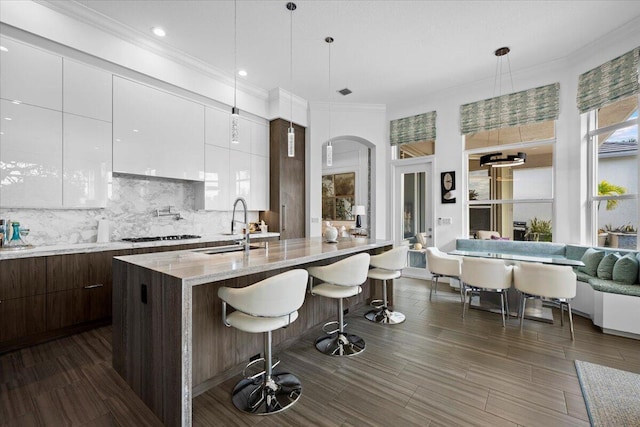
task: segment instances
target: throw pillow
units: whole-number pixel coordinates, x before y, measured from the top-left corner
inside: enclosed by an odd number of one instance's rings
[[[592,276],[597,276],[597,268],[601,261],[604,256],[604,251],[599,251],[592,248],[588,248],[580,260],[586,265],[582,267],[578,267],[578,270],[588,274]]]
[[[618,260],[615,264],[613,269],[612,278],[615,281],[622,282],[626,284],[634,284],[638,279],[638,270],[639,262],[633,253],[629,253]]]
[[[618,253],[611,253],[605,256],[604,256],[597,269],[597,277],[601,279],[611,280],[613,276],[613,269],[615,264],[622,256]]]

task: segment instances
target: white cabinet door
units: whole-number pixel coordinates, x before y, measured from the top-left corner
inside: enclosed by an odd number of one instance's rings
[[[0,37],[0,43],[5,49],[0,50],[0,98],[48,108],[58,111],[62,111],[62,61],[61,57],[9,39]]]
[[[251,154],[269,157],[269,128],[267,123],[252,122],[251,143]]]
[[[230,144],[230,121],[231,113],[215,108],[209,107],[205,107],[205,143],[225,148],[229,148]]]
[[[205,147],[205,162],[206,166],[205,173],[203,202],[200,202],[202,195],[196,195],[197,208],[202,208],[206,210],[215,210],[228,211],[231,209],[229,177],[229,149],[206,144]]]
[[[111,124],[107,122],[64,113],[63,118],[64,122],[63,155],[63,203],[65,207],[105,207],[108,199],[108,186],[111,175],[111,161],[112,157],[111,140]]]
[[[203,181],[204,175],[204,106],[177,96],[121,78],[114,77],[113,118],[113,171],[118,172],[181,179]]]
[[[249,200],[251,180],[251,167],[250,154],[234,150],[230,150],[230,155],[229,162],[230,168],[229,172],[230,186],[230,198],[232,203],[237,197],[244,197],[248,204]],[[249,203],[248,210],[256,210]]]
[[[82,116],[112,122],[112,75],[105,71],[69,60],[64,59],[63,66],[63,111],[67,113],[71,113]]]
[[[0,207],[32,207],[41,208],[62,206],[62,113],[48,109],[0,100],[0,109],[2,116],[0,123],[0,200]]]
[[[269,210],[269,158],[258,155],[251,154],[251,165],[250,188],[250,196],[248,202],[250,209],[254,211],[261,210]]]

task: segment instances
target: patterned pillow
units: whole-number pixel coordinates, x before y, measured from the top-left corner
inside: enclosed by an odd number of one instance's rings
[[[633,253],[629,253],[618,260],[615,264],[613,269],[612,278],[615,281],[622,282],[628,284],[634,284],[638,279],[638,270],[639,262]]]
[[[617,253],[611,253],[603,257],[603,258],[598,266],[597,271],[597,277],[601,279],[611,280],[613,276],[613,269],[616,262],[621,258],[621,254]]]
[[[597,268],[604,256],[604,251],[599,251],[592,248],[588,248],[585,252],[581,259],[581,261],[586,265],[583,267],[578,267],[578,270],[588,274],[592,276],[597,276]]]

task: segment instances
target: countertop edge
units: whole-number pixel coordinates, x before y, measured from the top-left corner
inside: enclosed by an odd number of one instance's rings
[[[85,243],[41,246],[30,249],[11,251],[4,251],[0,250],[0,261],[4,260],[35,257],[70,254],[114,251],[132,249],[190,244],[214,242],[232,241],[242,238],[242,235],[214,234],[201,236],[201,238],[176,240],[164,240],[138,243],[118,241],[99,243]],[[250,240],[260,240],[266,238],[279,237],[281,233],[275,232],[251,234]]]

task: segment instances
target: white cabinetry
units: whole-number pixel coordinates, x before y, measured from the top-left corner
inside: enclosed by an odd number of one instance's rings
[[[217,108],[205,107],[205,143],[209,145],[214,145],[220,147],[226,148],[228,149],[230,145],[230,112],[226,112]]]
[[[229,149],[207,144],[205,146],[205,180],[203,186],[203,190],[196,192],[196,203],[198,207],[210,210],[214,210],[227,211],[231,209],[232,200],[230,198]]]
[[[112,168],[111,161],[112,157],[111,142],[111,123],[64,113],[63,153],[64,157],[63,168],[63,205],[77,207],[106,207],[108,196],[107,192]]]
[[[69,113],[105,121],[112,122],[112,74],[102,70],[69,60],[64,59],[63,68],[63,111]]]
[[[113,84],[113,171],[118,172],[181,179],[202,181],[204,177],[204,105],[122,78],[114,77]]]
[[[0,42],[7,49],[1,51],[0,97],[2,117],[0,124],[0,177],[2,184],[0,191],[0,207],[23,207],[46,208],[73,207],[106,207],[108,183],[111,173],[111,74],[3,37]]]
[[[0,100],[0,109],[2,116],[0,123],[0,200],[0,207],[34,207],[38,208],[57,207],[62,206],[62,112],[24,104],[18,104],[5,100]]]
[[[6,49],[0,50],[0,98],[13,101],[17,100],[23,103],[47,108],[58,111],[62,111],[62,58],[53,54],[44,51],[9,39],[0,37],[0,45]]]
[[[229,211],[236,197],[242,197],[246,199],[249,211],[269,210],[269,166],[268,127],[266,122],[240,117],[239,132],[240,140],[238,144],[230,144],[230,128],[231,114],[220,109],[206,106],[205,119],[205,181],[196,191],[196,207],[200,209]]]

